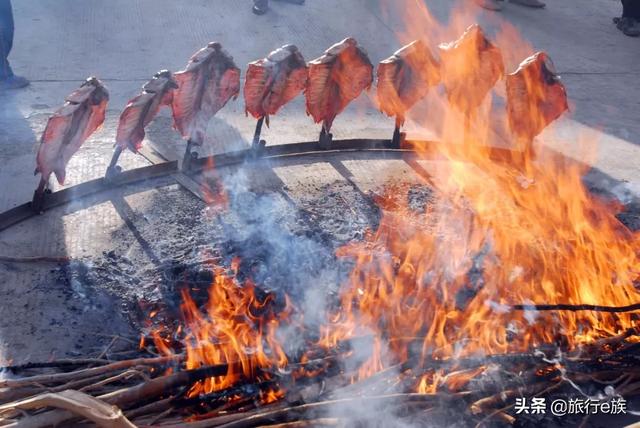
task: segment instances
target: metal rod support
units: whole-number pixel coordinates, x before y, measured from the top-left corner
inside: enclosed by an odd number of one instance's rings
[[[262,128],[265,118],[264,116],[257,120],[254,134],[252,143],[253,147],[257,147],[260,143],[260,139]]]
[[[120,171],[121,173],[121,168],[117,164],[120,156],[123,150],[120,146],[116,146],[115,150],[109,165],[105,174],[105,179],[109,181],[113,179]]]
[[[182,162],[181,169],[184,173],[191,170],[192,161],[196,156],[193,155],[191,150],[192,150],[193,143],[194,144],[192,140],[188,140]]]

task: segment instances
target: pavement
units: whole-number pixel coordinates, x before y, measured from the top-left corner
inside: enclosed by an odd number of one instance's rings
[[[214,39],[222,42],[241,68],[285,43],[296,43],[308,61],[320,55],[329,45],[352,35],[366,48],[374,64],[398,50],[406,32],[430,31],[428,21],[407,29],[402,13],[404,1],[378,0],[308,0],[303,7],[274,1],[267,16],[252,15],[250,0],[140,0],[133,2],[126,0],[15,0],[16,41],[10,58],[16,72],[29,78],[33,85],[23,90],[0,94],[0,212],[30,200],[39,178],[33,175],[38,141],[49,115],[63,102],[65,96],[90,75],[96,75],[107,84],[111,95],[105,125],[80,150],[68,165],[66,187],[102,176],[111,157],[117,120],[126,102],[138,92],[141,85],[160,69],[181,70],[191,54]],[[610,20],[621,11],[618,0],[548,0],[547,9],[533,10],[510,4],[499,14],[479,9],[470,2],[426,1],[433,15],[442,22],[452,21],[451,30],[442,34],[444,42],[457,37],[467,25],[479,21],[492,36],[501,35],[501,43],[517,42],[522,53],[535,49],[548,51],[563,79],[571,99],[571,111],[539,137],[539,142],[576,158],[584,158],[583,141],[597,142],[597,155],[590,160],[606,186],[640,192],[640,96],[640,40],[623,36]],[[77,206],[56,211],[62,217],[51,220],[37,220],[0,233],[0,254],[31,256],[62,255],[78,257],[110,249],[110,232],[123,227],[122,213],[115,206],[101,202],[81,212]],[[0,317],[0,357],[35,350],[24,341],[40,327],[33,314],[51,305],[61,312],[48,321],[53,326],[67,326],[67,298],[62,289],[51,294],[39,287],[36,296],[20,307],[15,302],[30,285],[44,281],[49,274],[48,267],[12,266],[0,269],[0,295],[13,296],[0,306],[0,312],[12,315]],[[211,121],[203,154],[248,147],[256,122],[245,116],[242,99],[230,103]],[[393,129],[393,120],[380,114],[369,97],[361,96],[336,120],[333,128],[334,138],[389,137]],[[314,140],[320,129],[305,113],[301,96],[271,119],[271,127],[263,132],[268,144]],[[170,159],[180,158],[185,144],[171,127],[171,118],[166,110],[149,126],[146,143]],[[433,115],[433,128],[429,120],[408,124],[409,131],[438,138],[437,114],[430,110],[428,99],[423,109]],[[53,347],[63,354],[75,335],[68,331],[69,340],[50,340],[32,355],[50,355]],[[120,161],[125,169],[148,164],[142,157],[126,152]],[[515,29],[531,44],[530,48],[510,38],[509,27]],[[508,67],[513,70],[523,55],[506,58]],[[94,313],[83,322],[101,327]],[[451,11],[463,10],[462,17]],[[409,5],[419,0],[406,0]]]

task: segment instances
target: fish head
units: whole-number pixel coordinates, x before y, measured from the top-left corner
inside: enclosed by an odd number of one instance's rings
[[[95,76],[91,76],[85,80],[81,86],[81,87],[85,87],[90,86],[98,87],[102,86],[102,82],[96,77]]]
[[[222,44],[216,41],[212,42],[209,42],[206,47],[214,50],[217,51],[222,51]]]
[[[287,60],[291,58],[301,58],[302,56],[298,49],[295,45],[291,44],[287,44],[271,52],[265,59],[274,63],[279,63]]]
[[[549,56],[544,52],[540,52],[535,55],[540,65],[541,72],[547,84],[551,85],[561,83],[561,79],[553,62]]]
[[[80,86],[83,87],[92,86],[94,87],[93,91],[91,95],[91,104],[96,105],[100,104],[105,101],[109,101],[109,95],[108,91],[102,82],[95,76],[91,76]]]
[[[347,37],[349,38],[346,38],[340,43],[350,47],[353,46],[354,48],[358,44],[355,38],[351,37]]]
[[[143,86],[143,91],[151,93],[158,93],[164,90],[177,89],[178,85],[171,72],[167,70],[162,70],[154,75],[153,79],[148,82]]]

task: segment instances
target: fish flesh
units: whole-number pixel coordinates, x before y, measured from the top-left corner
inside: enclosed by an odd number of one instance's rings
[[[130,100],[121,115],[119,121],[116,137],[116,145],[122,149],[128,148],[135,153],[141,148],[143,140],[145,136],[145,128],[156,116],[162,106],[171,106],[173,97],[173,92],[178,86],[171,72],[163,70],[154,75],[153,79],[146,83],[142,88],[142,93]]]
[[[240,70],[235,64],[233,59],[222,47],[221,43],[213,42],[192,55],[184,71],[173,74],[178,86],[173,95],[172,105],[175,127],[185,139],[196,145],[201,145],[204,141],[207,125],[211,118],[232,98],[237,98],[240,90]]]
[[[305,90],[307,114],[312,116],[316,123],[323,122],[323,130],[328,133],[336,116],[344,110],[350,102],[359,96],[365,89],[369,89],[373,81],[373,66],[366,52],[358,45],[356,40],[352,38],[347,38],[332,46],[320,57],[309,63],[309,76]]]
[[[471,113],[481,105],[486,96],[504,74],[504,64],[502,55],[499,49],[488,40],[480,26],[474,24],[468,28],[460,38],[456,41],[439,45],[442,81],[450,104],[459,110],[467,114]]]
[[[557,73],[553,63],[546,53],[538,52],[523,61],[517,70],[506,77],[507,107],[510,128],[514,136],[521,140],[529,142],[568,109],[566,90]]]
[[[244,86],[245,111],[257,119],[270,116],[277,113],[279,109],[297,96],[305,88],[308,76],[308,68],[302,55],[295,45],[286,45],[268,54],[266,58],[249,63]]]
[[[76,90],[65,98],[65,104],[54,113],[49,119],[43,134],[37,154],[37,166],[35,172],[41,174],[41,182],[46,182],[52,173],[54,173],[60,185],[64,184],[67,163],[82,145],[104,122],[109,95],[107,90],[102,83],[96,77],[90,77]]]
[[[379,107],[381,111],[391,117],[396,117],[398,126],[403,125],[407,111],[415,104],[426,96],[430,87],[437,85],[440,80],[440,65],[428,48],[421,40],[417,40],[399,49],[390,57],[380,62],[377,69],[377,98]]]

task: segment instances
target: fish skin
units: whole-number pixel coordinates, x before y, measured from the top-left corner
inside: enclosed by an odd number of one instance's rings
[[[457,41],[439,45],[439,50],[441,61],[441,77],[450,103],[462,112],[469,113],[478,108],[482,103],[486,96],[504,74],[505,70],[503,58],[499,49],[488,40],[480,26],[474,24],[469,27]]]
[[[131,99],[121,114],[116,135],[116,145],[122,149],[128,148],[135,153],[141,148],[145,135],[145,127],[150,123],[160,110],[162,106],[171,106],[173,97],[173,92],[178,86],[171,73],[165,69],[155,74],[155,77],[144,85],[142,93]]]
[[[266,58],[249,63],[246,75],[244,88],[245,112],[257,119],[271,115],[276,114],[279,109],[300,94],[306,86],[308,75],[308,68],[302,55],[295,45],[286,45],[270,53]]]
[[[556,72],[552,62],[545,52],[537,52],[522,62],[516,71],[506,76],[507,110],[511,131],[519,140],[530,141],[541,132],[552,122],[561,116],[568,108],[567,94],[565,88]]]
[[[402,125],[407,111],[415,104],[426,96],[430,88],[440,83],[440,65],[428,48],[421,40],[416,40],[398,50],[390,57],[380,62],[377,69],[377,98],[379,109],[387,115],[398,119],[398,125]]]
[[[192,56],[184,70],[173,75],[178,85],[178,89],[174,92],[172,103],[174,122],[174,126],[184,138],[197,145],[201,145],[204,140],[207,125],[211,118],[232,98],[237,98],[240,90],[240,70],[235,64],[232,57],[223,49],[220,43],[212,42]]]
[[[309,63],[309,76],[305,90],[307,114],[311,116],[316,123],[323,122],[323,129],[329,133],[335,117],[343,111],[349,103],[359,96],[365,89],[369,89],[373,81],[373,66],[365,50],[358,46],[356,39],[348,38],[328,48],[323,55]]]
[[[96,77],[90,77],[76,90],[65,98],[65,104],[56,111],[49,119],[41,140],[36,159],[37,165],[35,173],[40,173],[45,181],[54,173],[60,185],[64,184],[67,163],[82,145],[104,122],[109,95],[107,90],[102,83]]]

